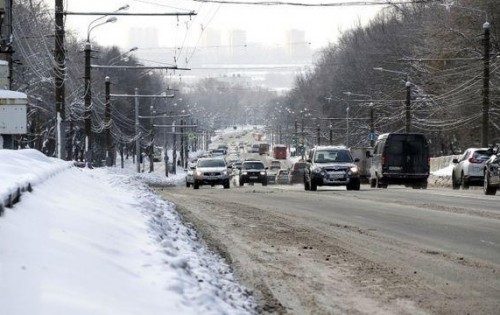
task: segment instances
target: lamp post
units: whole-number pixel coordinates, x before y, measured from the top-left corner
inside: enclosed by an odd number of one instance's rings
[[[483,67],[483,72],[482,107],[482,122],[481,143],[482,147],[487,147],[488,145],[489,116],[489,92],[490,70],[490,58],[489,54],[490,48],[490,25],[487,21],[483,24],[484,36],[484,44]]]
[[[375,141],[375,137],[374,118],[374,103],[372,102],[369,103],[370,111],[370,146],[373,147],[374,147]]]
[[[133,47],[127,51],[111,59],[108,63],[109,65],[113,65],[120,60],[125,56],[130,53],[135,51],[138,50],[138,47],[134,46],[136,47]]]
[[[117,18],[115,17],[110,17],[103,22],[93,25],[92,24],[98,20],[102,19],[104,17],[101,17],[89,23],[87,35],[87,40],[85,44],[85,58],[84,81],[84,95],[85,113],[84,117],[85,121],[85,132],[86,136],[85,141],[85,158],[87,167],[91,167],[92,161],[92,126],[91,117],[92,113],[91,102],[91,50],[90,35],[92,30],[100,26],[108,23],[112,23],[116,22]]]
[[[406,96],[405,125],[405,132],[408,133],[411,131],[411,83],[409,80],[409,74],[406,72],[391,70],[385,69],[381,67],[376,67],[372,70],[387,72],[406,75],[405,76],[406,80],[405,84],[406,90]]]

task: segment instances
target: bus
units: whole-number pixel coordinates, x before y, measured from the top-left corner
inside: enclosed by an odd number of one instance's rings
[[[273,148],[273,152],[272,154],[274,159],[286,159],[287,157],[287,149],[286,145],[280,144],[275,144]]]

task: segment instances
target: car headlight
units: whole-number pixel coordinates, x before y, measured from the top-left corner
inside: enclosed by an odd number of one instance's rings
[[[261,171],[260,173],[261,175],[265,175],[267,173],[265,171]]]
[[[247,175],[247,171],[242,171],[242,175]]]
[[[313,173],[323,175],[325,174],[325,171],[321,168],[314,168],[312,171]]]
[[[359,171],[357,166],[352,166],[350,169],[351,173],[356,174],[354,173],[358,173],[358,171]]]
[[[226,170],[222,172],[222,175],[228,175],[228,171]]]
[[[203,172],[199,171],[197,171],[195,172],[196,176],[202,176],[203,174]]]

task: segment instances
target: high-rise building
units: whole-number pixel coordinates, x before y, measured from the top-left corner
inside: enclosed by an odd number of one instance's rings
[[[310,55],[310,47],[308,43],[305,38],[305,32],[301,30],[291,29],[286,32],[285,37],[285,45],[288,56],[293,57],[302,58],[302,57]]]
[[[234,29],[236,30],[231,30],[228,35],[228,43],[230,55],[234,57],[243,54],[245,50],[245,48],[247,44],[247,36],[246,31],[242,30],[240,30]]]

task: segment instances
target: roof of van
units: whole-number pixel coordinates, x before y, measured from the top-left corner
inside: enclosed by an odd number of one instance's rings
[[[409,135],[407,134],[416,135],[420,135],[424,136],[424,134],[422,133],[416,133],[412,132],[408,133],[402,132],[396,132],[392,133],[388,133],[380,134],[377,139],[382,139],[386,138],[390,135]]]

